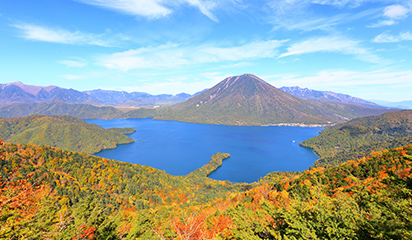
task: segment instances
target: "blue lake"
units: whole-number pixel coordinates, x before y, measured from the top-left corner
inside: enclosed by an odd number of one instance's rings
[[[324,128],[273,126],[255,126],[251,127],[197,124],[169,121],[160,121],[149,119],[120,119],[108,120],[96,119],[86,121],[106,128],[117,127],[132,127],[137,131],[129,136],[137,142],[129,144],[120,145],[115,149],[101,151],[95,155],[106,158],[150,166],[163,170],[172,175],[185,175],[209,162],[212,155],[218,152],[230,153],[231,157],[223,161],[223,165],[208,177],[219,180],[229,180],[233,182],[255,182],[270,172],[277,171],[300,171],[309,168],[318,157],[309,149],[298,146],[300,142],[315,136]]]

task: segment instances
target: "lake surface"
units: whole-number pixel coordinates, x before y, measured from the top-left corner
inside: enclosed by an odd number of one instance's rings
[[[255,182],[270,172],[277,171],[301,171],[310,167],[318,157],[309,149],[298,146],[300,142],[315,136],[324,128],[273,126],[255,126],[251,127],[197,124],[169,121],[160,121],[149,119],[118,119],[108,120],[96,119],[86,121],[97,124],[105,128],[118,127],[132,127],[137,131],[129,136],[137,142],[129,144],[120,145],[115,149],[101,151],[95,155],[106,158],[150,166],[163,170],[172,175],[185,175],[209,162],[212,155],[218,152],[230,153],[231,157],[223,161],[223,165],[208,177],[219,180],[229,180],[233,182]]]

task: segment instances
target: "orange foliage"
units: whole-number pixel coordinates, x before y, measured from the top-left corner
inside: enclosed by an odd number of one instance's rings
[[[411,174],[411,170],[410,168],[406,168],[404,169],[403,169],[396,171],[396,174],[399,175],[400,178],[404,178],[410,175]]]
[[[95,234],[96,228],[92,226],[91,227],[87,227],[83,224],[79,226],[79,230],[83,230],[82,231],[79,235],[74,237],[73,239],[75,240],[80,239],[94,239],[95,237],[94,232]]]
[[[289,181],[286,181],[286,182],[283,186],[284,189],[287,190],[288,190],[290,185]]]
[[[384,171],[378,171],[378,173],[377,173],[379,178],[382,179],[387,177],[389,175]]]
[[[189,215],[189,217],[185,218],[178,217],[171,221],[171,224],[176,232],[178,236],[178,239],[185,240],[189,240],[205,239],[205,237],[207,233],[204,227],[204,223],[206,218],[205,216],[200,216],[196,213]]]
[[[219,235],[220,236],[226,239],[227,239],[229,234],[230,234],[230,230],[233,226],[233,222],[231,220],[228,216],[217,216],[219,217],[214,217],[210,220],[211,228],[208,229],[207,234],[207,239],[212,239]]]
[[[382,152],[378,151],[374,152],[371,152],[370,155],[372,157],[376,157],[382,155]]]
[[[13,214],[15,217],[9,221],[5,221],[1,229],[11,229],[12,227],[16,230],[18,230],[18,226],[25,223],[30,222],[35,220],[36,215],[40,208],[42,199],[50,193],[50,188],[45,185],[37,186],[31,184],[27,179],[25,179],[12,182],[2,182],[0,179],[0,212]]]

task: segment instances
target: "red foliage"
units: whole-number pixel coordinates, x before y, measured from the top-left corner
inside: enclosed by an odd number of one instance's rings
[[[75,240],[80,239],[95,239],[95,235],[94,234],[96,230],[96,228],[92,226],[85,228],[87,227],[83,224],[79,226],[79,230],[83,230],[82,231],[79,235],[74,237],[73,239]]]

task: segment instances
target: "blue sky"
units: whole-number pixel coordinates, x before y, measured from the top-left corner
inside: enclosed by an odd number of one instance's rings
[[[367,99],[394,101],[412,100],[412,0],[387,1],[380,0],[206,0],[5,0],[0,2],[0,83],[20,81],[26,84],[43,86],[52,85],[80,90],[105,89],[147,92],[152,94],[185,92],[191,94],[210,87],[229,76],[252,73],[275,86],[298,86],[319,90],[339,92]]]

